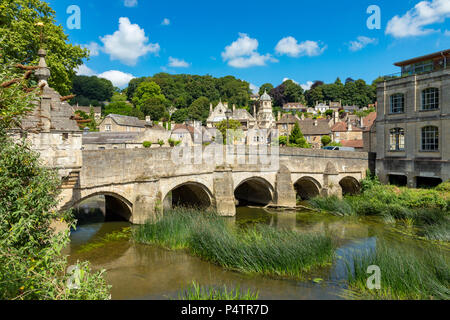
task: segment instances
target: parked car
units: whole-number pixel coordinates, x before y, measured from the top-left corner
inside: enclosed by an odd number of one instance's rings
[[[328,146],[321,148],[325,150],[329,150],[346,151],[355,151],[355,148],[354,147],[350,147],[334,146]]]

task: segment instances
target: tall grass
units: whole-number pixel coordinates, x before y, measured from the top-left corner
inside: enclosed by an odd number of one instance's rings
[[[191,285],[185,289],[184,289],[182,293],[178,295],[178,300],[258,300],[259,292],[253,292],[249,289],[245,292],[241,291],[239,287],[232,289],[228,289],[225,284],[223,288],[203,287],[194,281]]]
[[[370,298],[381,299],[450,299],[450,276],[449,259],[442,252],[429,250],[419,253],[405,250],[401,248],[393,247],[379,242],[375,253],[369,252],[362,254],[358,254],[353,257],[353,267],[349,263],[347,266],[349,270],[348,277],[350,287],[363,296]],[[379,267],[381,272],[381,289],[368,289],[366,283],[369,276],[366,272],[367,266],[375,265]]]
[[[159,221],[138,227],[134,232],[134,239],[139,242],[157,244],[170,249],[188,249],[191,254],[229,269],[235,270],[245,273],[254,273],[299,278],[305,272],[314,267],[329,265],[332,261],[334,253],[334,248],[330,237],[319,234],[301,234],[294,231],[281,230],[266,226],[255,226],[243,229],[239,229],[229,224],[222,218],[217,216],[213,213],[204,213],[191,209],[175,209],[166,213]]]
[[[387,185],[382,185],[376,182],[363,180],[363,189],[361,193],[357,195],[347,196],[342,199],[335,196],[327,197],[317,197],[310,200],[309,202],[312,207],[334,213],[343,216],[379,216],[384,217],[386,221],[402,221],[421,229],[420,235],[430,239],[448,241],[450,234],[450,193],[447,191],[448,187],[448,183],[443,184],[434,189],[415,189],[403,188]]]

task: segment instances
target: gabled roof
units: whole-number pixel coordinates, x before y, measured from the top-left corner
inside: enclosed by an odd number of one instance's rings
[[[249,120],[253,121],[255,120],[253,116],[245,109],[242,109],[238,108],[234,110],[231,118],[235,120]]]
[[[331,131],[334,132],[345,132],[349,131],[348,128],[348,123],[346,122],[340,121],[342,122],[338,122],[331,127]],[[355,123],[351,123],[352,125],[352,131],[358,132],[356,131],[362,131],[362,129],[358,127]]]
[[[144,128],[146,124],[145,120],[141,120],[136,117],[120,115],[116,114],[110,114],[105,117],[105,119],[109,117],[110,118],[114,120],[118,125],[124,126],[139,127]]]
[[[375,122],[377,117],[377,113],[375,112],[371,112],[370,114],[363,118],[363,124],[364,126],[363,131],[370,131]]]
[[[277,120],[277,124],[296,124],[294,123],[300,121],[300,119],[298,117],[291,114],[284,114],[278,122]]]
[[[302,120],[298,120],[299,126],[301,130],[304,135],[327,135],[331,133],[331,131],[329,125],[329,120],[325,119],[316,119],[318,120],[311,119],[307,118],[309,119]],[[317,125],[315,125],[316,120],[317,121]]]
[[[341,142],[342,146],[347,147],[359,148],[363,148],[364,144],[363,140],[340,140],[340,144]]]

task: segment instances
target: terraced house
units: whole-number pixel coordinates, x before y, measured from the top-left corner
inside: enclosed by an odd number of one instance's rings
[[[378,102],[376,126],[377,144],[377,155],[376,166],[377,174],[383,182],[389,182],[413,187],[420,186],[433,186],[450,178],[450,147],[447,143],[450,139],[450,69],[449,65],[450,49],[396,63],[402,69],[400,76],[390,77],[377,85],[377,98]]]

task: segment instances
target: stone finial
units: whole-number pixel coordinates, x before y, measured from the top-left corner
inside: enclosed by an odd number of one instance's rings
[[[39,49],[38,54],[40,58],[38,67],[40,68],[35,71],[35,76],[37,77],[38,81],[38,86],[42,85],[43,82],[47,87],[48,85],[48,80],[51,74],[50,75],[50,70],[47,66],[45,58],[46,56],[46,51],[43,49]]]

